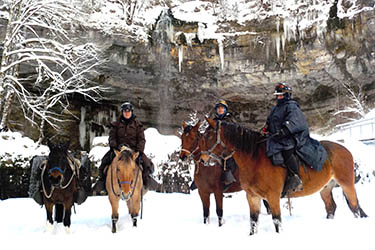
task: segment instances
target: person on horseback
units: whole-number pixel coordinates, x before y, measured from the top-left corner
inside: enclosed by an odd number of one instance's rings
[[[287,83],[278,83],[275,87],[274,94],[276,98],[276,104],[272,109],[268,117],[267,116],[266,126],[262,129],[263,135],[267,136],[266,146],[267,150],[267,156],[271,158],[274,165],[279,165],[283,164],[286,166],[288,173],[287,185],[285,189],[295,192],[303,189],[299,170],[299,166],[297,158],[295,154],[295,150],[297,146],[302,146],[302,143],[306,142],[306,137],[309,137],[309,131],[306,119],[297,102],[292,99],[292,89]]]
[[[228,110],[228,105],[225,100],[220,100],[215,106],[215,114],[213,119],[216,121],[224,121],[234,123],[235,121],[231,114]],[[236,182],[236,180],[233,174],[233,173],[237,166],[233,158],[233,156],[226,161],[226,167],[223,174],[224,190],[226,190],[232,183]],[[197,188],[194,181],[193,181],[190,187],[191,191]]]
[[[128,101],[122,104],[120,108],[121,114],[116,121],[111,123],[111,127],[109,135],[109,142],[110,150],[103,156],[99,170],[99,178],[96,184],[94,185],[93,190],[96,194],[101,194],[105,193],[106,167],[110,165],[115,157],[114,149],[119,150],[122,145],[126,145],[140,153],[137,161],[143,168],[142,174],[144,186],[150,190],[156,190],[158,184],[151,176],[154,171],[154,166],[152,162],[144,153],[145,144],[146,142],[144,132],[143,124],[137,120],[134,114],[134,106]]]

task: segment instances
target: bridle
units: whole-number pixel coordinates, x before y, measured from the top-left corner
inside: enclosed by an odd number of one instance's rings
[[[46,160],[42,163],[41,168],[42,170],[41,175],[42,189],[44,194],[47,199],[51,198],[55,189],[57,188],[63,190],[67,188],[71,183],[74,177],[74,176],[79,175],[78,167],[74,162],[68,155],[67,157],[68,163],[72,170],[72,174],[68,182],[64,185],[62,185],[62,184],[64,180],[64,175],[65,171],[64,171],[58,166],[53,167],[47,171],[50,173],[53,171],[58,171],[62,174],[62,178],[60,182],[58,187],[51,185],[51,190],[49,194],[47,194],[47,191],[45,187],[44,179],[43,177],[46,170],[46,168],[48,160]]]
[[[221,127],[221,121],[219,121],[217,122],[216,133],[216,141],[214,145],[211,148],[206,151],[201,151],[201,154],[205,154],[209,156],[209,158],[215,159],[216,160],[220,162],[223,161],[224,170],[226,170],[226,161],[231,158],[232,158],[235,153],[235,151],[233,151],[227,155],[225,157],[224,153],[226,150],[229,151],[225,144],[222,141],[220,137]],[[217,148],[215,147],[219,146],[219,145],[223,147],[224,150],[222,151],[220,155],[216,155],[216,154],[212,152]]]
[[[192,151],[186,150],[188,149],[181,148],[182,153],[183,152],[186,152],[188,155],[188,157],[193,156],[193,159],[197,161],[200,157],[201,153],[199,149],[200,149],[199,142],[201,136],[199,132],[198,133],[198,134],[195,140],[194,139],[194,144],[196,144],[196,146],[194,150]],[[198,153],[198,154],[195,153],[199,152]]]
[[[120,194],[115,191],[113,177],[113,165],[110,170],[111,176],[111,185],[112,191],[116,197],[121,197],[121,199],[128,201],[133,195],[135,191],[138,181],[139,174],[141,170],[143,170],[141,166],[138,164],[136,164],[137,170],[136,176],[135,178],[134,185],[131,185],[132,183],[132,181],[122,181],[119,179],[118,172],[120,171],[117,164],[116,169],[116,177],[118,186],[120,190]],[[127,197],[124,196],[124,194],[121,189],[121,185],[123,185],[126,184],[130,185],[130,188],[131,192],[129,196]],[[126,148],[121,151],[121,152],[124,150],[129,150],[129,148]]]

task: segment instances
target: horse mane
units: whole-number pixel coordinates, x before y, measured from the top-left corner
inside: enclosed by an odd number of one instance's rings
[[[241,126],[237,124],[233,123],[225,122],[221,122],[221,126],[223,127],[224,131],[224,136],[236,149],[238,151],[251,154],[255,159],[257,156],[258,150],[261,144],[259,143],[264,137],[260,133]]]
[[[183,134],[187,134],[188,133],[192,130],[193,126],[191,125],[186,125],[184,129]]]
[[[132,151],[127,149],[126,149],[124,150],[123,150],[120,152],[119,161],[124,161],[125,163],[129,163],[131,161],[132,157]]]

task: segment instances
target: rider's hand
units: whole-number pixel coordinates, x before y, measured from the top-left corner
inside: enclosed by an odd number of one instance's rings
[[[263,127],[261,131],[261,133],[263,136],[267,136],[269,134],[269,130],[268,132],[267,127]]]
[[[286,137],[291,134],[289,130],[285,127],[282,128],[276,132],[276,138],[280,139]]]

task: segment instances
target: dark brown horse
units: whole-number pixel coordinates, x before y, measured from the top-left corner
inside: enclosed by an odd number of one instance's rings
[[[234,158],[240,169],[240,180],[242,187],[246,192],[248,202],[250,209],[250,233],[251,235],[257,232],[257,227],[260,210],[260,199],[266,199],[269,203],[276,232],[279,232],[281,225],[280,198],[282,193],[287,170],[281,167],[274,166],[266,155],[266,149],[263,136],[260,133],[252,131],[235,124],[222,122],[217,123],[211,119],[207,119],[209,127],[203,135],[200,141],[200,147],[202,151],[208,151],[213,155],[224,155],[234,153]],[[336,209],[336,205],[333,199],[332,192],[333,185],[327,185],[333,179],[342,187],[348,204],[355,217],[368,217],[359,205],[354,184],[354,167],[353,158],[350,152],[344,147],[336,143],[328,141],[321,141],[321,143],[328,153],[328,156],[321,171],[315,171],[308,167],[300,166],[301,178],[303,182],[303,190],[298,192],[292,193],[289,197],[300,197],[310,195],[319,191],[325,204],[327,214],[327,218],[333,218]],[[204,161],[208,161],[211,156],[202,153],[201,158]]]
[[[45,205],[47,214],[47,228],[48,230],[52,229],[53,219],[52,215],[54,206],[55,206],[55,221],[58,223],[62,222],[68,233],[71,223],[71,208],[74,202],[74,199],[77,194],[78,188],[78,180],[77,176],[79,173],[79,161],[68,155],[68,151],[69,143],[55,145],[48,141],[48,146],[50,150],[49,156],[42,166],[41,179],[42,185],[43,201]]]
[[[200,196],[203,206],[204,223],[206,224],[209,219],[210,195],[213,193],[215,197],[216,205],[216,214],[217,212],[219,226],[222,226],[223,222],[223,201],[224,185],[222,180],[223,168],[221,162],[215,161],[211,164],[206,164],[206,167],[200,160],[200,150],[199,145],[200,133],[199,131],[200,121],[195,126],[187,125],[184,121],[183,126],[183,133],[181,136],[181,143],[182,141],[180,156],[179,154],[180,159],[184,160],[189,156],[193,156],[195,163],[194,180],[198,188],[198,192]],[[225,193],[237,192],[242,190],[239,180],[239,173],[238,168],[234,171],[234,176],[238,181],[229,186]]]
[[[143,187],[142,174],[142,168],[135,162],[140,152],[136,152],[126,146],[122,146],[120,151],[115,150],[116,155],[108,169],[106,180],[106,189],[108,193],[108,197],[112,207],[112,232],[114,233],[117,231],[116,226],[119,216],[118,210],[120,198],[127,202],[128,210],[131,216],[134,228],[137,226],[137,220],[141,207],[142,197],[148,191]]]

